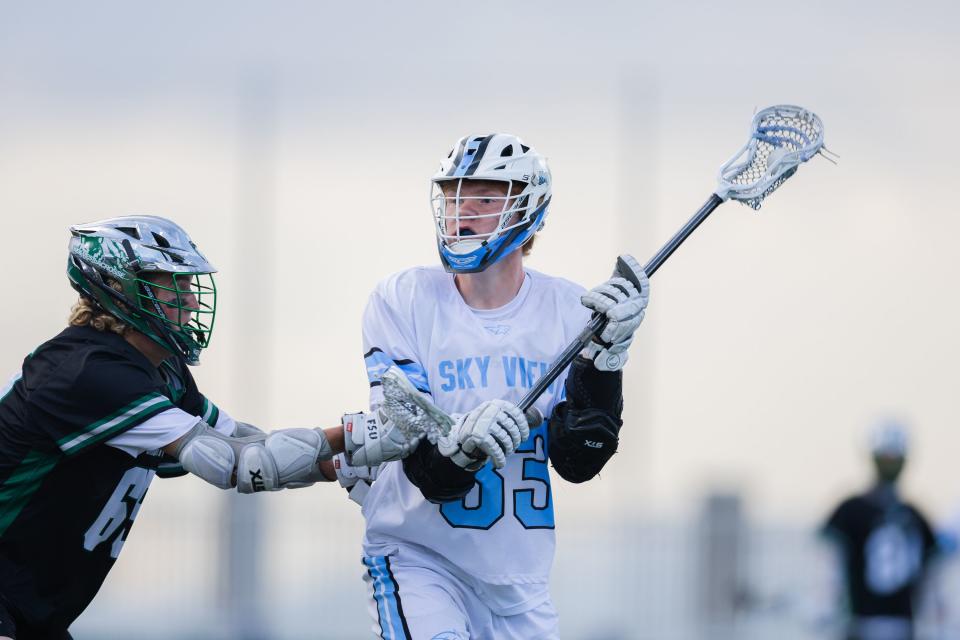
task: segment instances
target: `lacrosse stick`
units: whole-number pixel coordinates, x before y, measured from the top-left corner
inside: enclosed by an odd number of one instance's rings
[[[788,105],[777,105],[762,110],[753,117],[749,142],[720,168],[717,189],[700,209],[650,260],[642,269],[650,278],[667,259],[706,218],[715,209],[726,200],[736,200],[756,210],[760,209],[761,202],[792,176],[800,165],[819,153],[829,153],[823,146],[823,124],[817,115],[800,107]],[[535,411],[533,404],[547,388],[604,327],[605,321],[603,315],[595,314],[590,322],[577,337],[557,358],[529,392],[519,402],[518,407],[525,412]],[[622,256],[617,259],[615,275],[625,278],[640,288],[639,276]]]
[[[411,439],[426,435],[433,442],[440,436],[447,436],[454,421],[450,416],[435,406],[427,395],[417,390],[399,367],[391,366],[381,375],[381,381],[384,399],[381,409],[407,439]]]

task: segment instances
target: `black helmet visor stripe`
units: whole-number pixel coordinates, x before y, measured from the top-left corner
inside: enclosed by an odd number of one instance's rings
[[[477,170],[486,150],[487,146],[494,136],[494,133],[483,138],[477,146],[476,138],[465,138],[457,150],[457,154],[451,167],[446,175],[450,177],[464,177],[471,176]],[[462,166],[464,162],[470,162],[466,167]],[[464,154],[468,155],[464,159]]]
[[[458,146],[456,150],[456,155],[450,168],[446,174],[446,176],[453,176],[460,164],[465,150],[470,140],[469,138],[464,138]]]
[[[466,176],[472,176],[477,169],[486,151],[487,146],[494,136],[492,135],[487,135],[481,142],[475,154],[474,154],[472,162],[463,175]]]

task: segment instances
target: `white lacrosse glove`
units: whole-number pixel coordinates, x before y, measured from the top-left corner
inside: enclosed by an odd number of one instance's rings
[[[469,471],[477,471],[491,458],[497,470],[506,466],[506,457],[512,454],[521,443],[529,437],[529,426],[523,412],[514,404],[500,399],[494,399],[483,403],[471,411],[457,418],[449,434],[440,438],[437,443],[440,453],[449,458],[457,465]]]
[[[399,367],[391,366],[381,377],[384,400],[374,413],[347,414],[343,416],[346,459],[352,467],[377,466],[383,462],[402,459],[411,453],[425,435],[433,443],[440,436],[449,432],[453,420],[445,413],[436,407],[427,395],[417,390]]]
[[[392,423],[381,410],[370,413],[358,413],[344,414],[342,418],[345,441],[345,460],[351,466],[360,467],[377,466],[383,462],[402,459],[410,454],[420,441],[421,436],[409,437]]]
[[[592,361],[596,369],[603,371],[616,371],[622,369],[628,358],[627,350],[632,342],[635,330],[642,323],[649,298],[649,281],[641,266],[630,256],[621,257],[632,262],[631,267],[639,276],[641,286],[639,291],[630,281],[615,274],[610,279],[581,296],[581,303],[593,312],[605,316],[606,323],[600,334],[593,339],[581,352],[582,356]]]
[[[353,466],[348,463],[345,454],[339,454],[332,459],[337,478],[341,486],[348,491],[349,498],[362,506],[367,494],[378,475],[380,466]]]

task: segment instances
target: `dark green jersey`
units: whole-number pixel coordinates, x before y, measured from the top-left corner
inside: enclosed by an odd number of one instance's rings
[[[117,335],[83,327],[70,327],[26,357],[20,374],[0,390],[0,597],[25,621],[39,629],[66,629],[91,601],[117,557],[155,472],[128,452],[104,443],[148,421],[193,420],[202,415],[211,424],[217,423],[216,409],[201,396],[186,366],[170,360],[158,370],[140,352]]]

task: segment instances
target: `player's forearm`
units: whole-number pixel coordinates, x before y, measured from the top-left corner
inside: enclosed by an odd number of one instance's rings
[[[577,410],[592,409],[602,410],[618,420],[621,415],[623,406],[622,383],[622,371],[601,371],[596,369],[588,359],[578,356],[572,364],[565,385],[567,400],[571,407]]]
[[[323,430],[325,435],[334,455],[343,453],[345,445],[343,426],[327,428]],[[334,481],[337,479],[335,467],[332,459],[319,460],[317,466],[326,481]]]
[[[327,442],[332,450],[333,455],[344,452],[344,436],[342,425],[322,429]],[[164,447],[163,451],[170,455],[175,455],[182,448],[184,441],[187,435],[180,437]],[[248,437],[253,434],[243,432],[232,434],[238,437]],[[264,438],[269,434],[258,429],[255,430]],[[244,423],[236,423],[239,425],[252,428]]]
[[[334,455],[344,452],[345,443],[344,440],[344,430],[342,425],[334,427],[326,428],[323,430],[328,443],[331,448]]]
[[[571,367],[566,384],[567,400],[557,405],[549,421],[549,457],[556,471],[569,482],[580,483],[595,477],[617,450],[623,402],[622,393],[622,375],[620,371],[599,371],[586,359],[577,357]]]
[[[222,489],[236,488],[240,493],[278,490],[288,487],[302,487],[321,480],[330,481],[337,477],[329,458],[344,451],[344,429],[342,425],[325,429],[283,429],[268,433],[238,422],[238,434],[229,436],[218,432],[201,421],[185,434],[164,448],[164,452],[179,461],[183,469]]]
[[[323,476],[326,481],[333,481],[337,480],[336,469],[333,460],[322,460],[318,462],[318,467]]]

